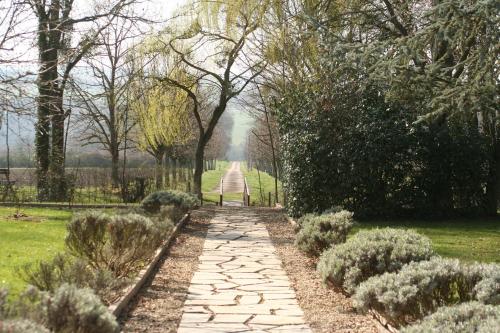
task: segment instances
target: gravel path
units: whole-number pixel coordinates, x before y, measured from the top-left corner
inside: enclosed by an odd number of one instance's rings
[[[258,214],[252,209],[226,209],[218,209],[210,224],[199,266],[192,279],[178,333],[233,332],[311,332],[303,317],[303,313],[298,304],[285,272],[281,269],[281,262],[277,257],[268,233]]]
[[[296,293],[298,302],[305,314],[305,319],[310,325],[314,332],[357,333],[365,333],[388,332],[369,316],[358,314],[353,309],[351,300],[342,294],[326,287],[322,282],[316,270],[316,260],[308,257],[299,251],[294,245],[295,234],[292,227],[288,222],[285,216],[280,211],[269,209],[259,209],[259,216],[265,222],[273,243],[282,262],[283,266]]]
[[[189,223],[185,225],[163,262],[159,264],[159,269],[153,279],[145,286],[131,306],[126,317],[121,319],[123,332],[176,332],[182,313],[182,309],[193,272],[198,268],[198,258],[201,254],[209,221],[213,215],[213,211],[207,208],[197,211],[193,212]]]

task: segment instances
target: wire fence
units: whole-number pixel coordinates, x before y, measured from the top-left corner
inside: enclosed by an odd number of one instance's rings
[[[157,177],[157,169],[149,168],[130,168],[125,170],[125,177],[121,177],[119,184],[114,184],[110,168],[92,168],[66,169],[66,175],[72,182],[66,200],[60,202],[80,204],[115,204],[139,202],[146,196],[155,191],[169,189],[175,189],[190,192],[192,181],[192,171],[185,168],[179,168],[172,173],[163,173]],[[11,168],[8,177],[0,180],[0,202],[25,203],[36,203],[40,202],[38,194],[36,172],[35,168]]]

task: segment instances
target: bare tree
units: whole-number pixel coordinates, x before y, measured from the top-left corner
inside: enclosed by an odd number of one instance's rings
[[[37,163],[37,184],[40,200],[64,200],[66,196],[66,180],[64,166],[64,146],[65,120],[70,111],[64,109],[64,94],[72,71],[79,62],[95,45],[99,35],[111,23],[113,18],[119,16],[125,7],[135,0],[113,0],[97,3],[93,6],[91,14],[75,18],[74,0],[27,0],[28,3],[38,22],[37,35],[37,45],[39,58],[37,112],[37,119],[35,139]],[[77,28],[80,28],[86,32],[79,33]],[[79,34],[79,40],[73,42]]]
[[[133,120],[126,122],[128,107],[127,93],[131,82],[134,77],[134,69],[131,65],[133,58],[133,48],[131,44],[132,39],[137,37],[137,33],[134,29],[134,22],[123,18],[118,18],[114,24],[109,24],[107,28],[99,33],[99,46],[85,60],[91,72],[91,81],[78,83],[75,87],[83,105],[80,115],[86,124],[82,139],[85,145],[96,144],[100,146],[109,153],[111,160],[111,173],[113,184],[116,188],[120,184],[119,168],[120,152],[123,148],[124,139],[135,125]]]

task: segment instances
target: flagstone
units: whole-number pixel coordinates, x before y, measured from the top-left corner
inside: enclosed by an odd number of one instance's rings
[[[303,313],[298,304],[295,294],[276,254],[265,225],[259,221],[258,216],[248,210],[219,210],[211,222],[207,235],[197,272],[193,276],[183,310],[183,314],[178,332],[182,333],[211,332],[219,332],[223,333],[234,332],[312,332],[303,319]]]

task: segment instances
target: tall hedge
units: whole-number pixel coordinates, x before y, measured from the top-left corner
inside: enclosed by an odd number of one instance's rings
[[[422,122],[417,123],[417,106],[389,104],[384,99],[384,87],[369,87],[347,81],[341,89],[332,88],[325,77],[321,81],[290,87],[289,92],[276,107],[280,132],[283,163],[284,187],[288,197],[288,210],[291,215],[297,217],[312,212],[318,213],[330,207],[338,205],[354,212],[356,217],[428,216],[437,217],[480,214],[485,212],[487,198],[484,190],[490,174],[490,162],[491,146],[472,118]]]

